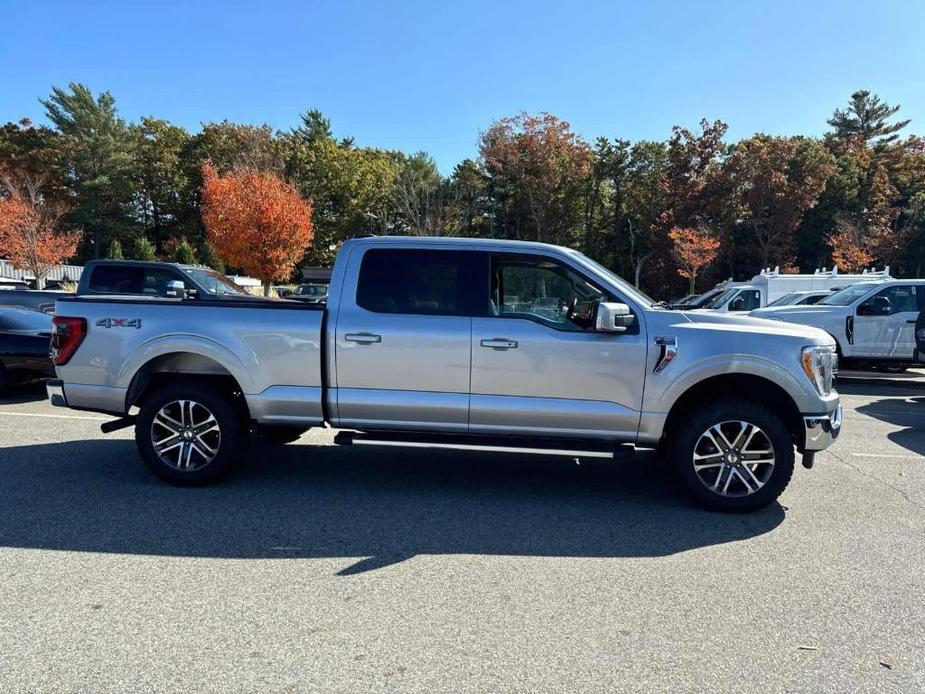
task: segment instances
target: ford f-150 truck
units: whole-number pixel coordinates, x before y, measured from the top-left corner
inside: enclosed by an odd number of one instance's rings
[[[613,456],[616,450],[637,447],[661,448],[697,502],[719,510],[749,511],[775,500],[792,478],[796,449],[811,468],[814,453],[830,445],[839,433],[842,413],[832,379],[836,369],[835,341],[820,329],[714,313],[698,315],[668,310],[590,259],[572,250],[543,244],[469,239],[373,237],[347,241],[336,258],[326,305],[191,297],[172,283],[169,296],[110,293],[62,299],[57,303],[52,348],[58,378],[47,385],[52,404],[119,415],[104,430],[134,425],[138,453],[156,474],[175,484],[206,484],[227,472],[255,429],[278,441],[295,440],[307,427],[339,427],[336,443],[516,451],[574,456]]]

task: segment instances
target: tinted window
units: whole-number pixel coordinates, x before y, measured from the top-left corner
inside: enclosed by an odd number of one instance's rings
[[[871,290],[874,285],[870,283],[859,283],[842,289],[833,293],[818,302],[819,305],[848,306]]]
[[[95,268],[89,284],[89,289],[94,292],[112,294],[126,294],[163,297],[167,297],[167,283],[171,281],[182,280],[181,276],[169,270],[158,268],[148,268],[137,266],[104,265]],[[192,284],[185,283],[187,289],[194,288]]]
[[[796,292],[792,292],[784,295],[773,301],[768,304],[768,307],[791,305],[795,303],[803,303],[799,300],[800,294]]]
[[[100,266],[95,268],[88,287],[94,292],[110,293],[141,294],[144,276],[144,271],[142,267],[122,266]]]
[[[760,292],[757,290],[742,290],[731,301],[729,307],[729,311],[748,311],[756,309],[760,307]]]
[[[569,315],[569,309],[575,303],[608,300],[605,292],[589,283],[584,277],[565,265],[543,257],[494,257],[492,263],[489,314],[501,317],[525,318],[546,324],[559,329],[573,330],[582,328]]]
[[[919,303],[916,294],[916,290],[915,286],[909,285],[901,285],[887,288],[877,293],[875,297],[886,297],[890,302],[890,312],[894,313],[915,311],[919,311]]]
[[[361,265],[357,293],[357,304],[367,310],[382,313],[438,315],[466,315],[468,310],[465,299],[467,280],[472,275],[469,270],[477,254],[471,252],[398,249],[375,249],[366,252]]]

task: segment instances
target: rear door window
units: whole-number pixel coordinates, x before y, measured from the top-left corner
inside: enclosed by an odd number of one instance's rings
[[[469,251],[398,249],[373,249],[365,252],[360,269],[356,299],[357,305],[367,310],[379,313],[437,315],[471,315],[473,300],[472,282],[478,259],[484,258],[483,254]]]
[[[121,294],[154,297],[167,297],[167,283],[176,280],[184,281],[180,275],[164,268],[134,266],[104,265],[95,268],[89,283],[89,288],[92,292],[106,294]],[[187,289],[193,288],[192,284],[184,282]]]

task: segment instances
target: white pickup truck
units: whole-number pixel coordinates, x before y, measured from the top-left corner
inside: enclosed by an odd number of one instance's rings
[[[134,425],[138,452],[155,473],[175,484],[201,484],[222,476],[244,451],[252,429],[278,441],[295,440],[308,426],[340,427],[336,443],[613,457],[615,450],[661,446],[697,502],[729,512],[758,509],[776,499],[792,477],[796,448],[809,468],[815,452],[833,443],[841,427],[841,412],[833,381],[836,361],[834,340],[822,330],[715,313],[695,314],[667,310],[598,264],[573,250],[540,244],[470,239],[357,238],[344,244],[334,266],[326,305],[238,298],[217,278],[166,264],[87,267],[77,297],[57,302],[52,349],[58,378],[47,385],[52,404],[116,414],[103,430]]]
[[[734,282],[730,280],[719,284],[715,289],[722,289],[699,308],[725,312],[746,312],[765,307],[792,292],[801,291],[819,292],[843,288],[857,283],[892,279],[889,274],[890,270],[888,266],[883,271],[866,271],[854,274],[840,273],[837,268],[830,270],[818,270],[813,273],[801,274],[781,273],[778,268],[764,270],[747,282]]]
[[[915,328],[920,313],[925,307],[925,280],[897,280],[892,279],[854,284],[832,294],[814,305],[777,309],[761,309],[751,312],[750,316],[778,320],[820,328],[830,334],[836,341],[840,355],[845,364],[868,365],[903,368],[915,362],[916,340]]]

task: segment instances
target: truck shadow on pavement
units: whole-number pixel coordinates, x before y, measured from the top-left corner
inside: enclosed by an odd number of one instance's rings
[[[175,488],[158,481],[138,460],[131,440],[110,439],[0,448],[0,546],[73,551],[224,558],[344,557],[358,560],[338,573],[348,575],[380,568],[420,554],[485,554],[560,557],[652,557],[751,538],[771,531],[784,520],[784,509],[777,503],[750,516],[709,513],[693,506],[651,454],[641,454],[632,462],[580,465],[568,460],[524,456],[343,448],[302,444],[283,446],[255,445],[246,461],[225,481],[208,488]]]
[[[925,456],[925,386],[916,383],[856,378],[839,382],[838,387],[839,392],[846,395],[858,395],[874,397],[878,395],[886,396],[881,399],[872,401],[855,408],[857,412],[903,429],[887,433],[887,439],[917,455]]]

